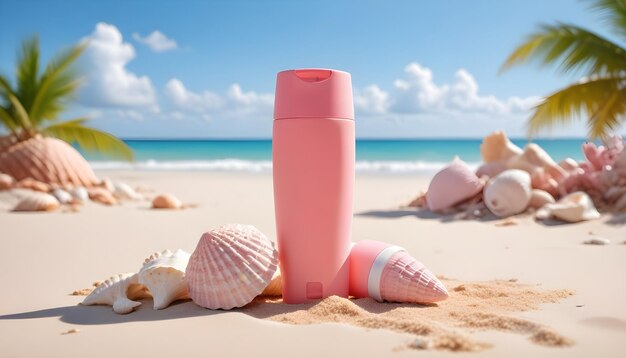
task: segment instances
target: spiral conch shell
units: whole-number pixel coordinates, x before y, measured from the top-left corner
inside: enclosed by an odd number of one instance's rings
[[[53,196],[49,194],[45,193],[37,192],[32,192],[25,196],[16,206],[13,210],[17,212],[24,211],[29,211],[33,212],[38,211],[53,211],[59,208],[60,204],[58,200]]]
[[[145,287],[138,283],[138,275],[133,273],[123,273],[111,277],[96,287],[81,303],[83,305],[111,305],[115,313],[122,314],[126,314],[132,312],[134,308],[138,307],[142,303],[132,300],[137,299],[145,298],[150,296]]]
[[[203,307],[213,309],[230,309],[243,306],[249,303],[267,287],[278,267],[278,254],[272,242],[253,225],[225,225],[205,233],[201,238],[189,261],[186,271],[186,277],[190,295],[194,302]]]
[[[536,214],[536,218],[541,220],[553,217],[568,222],[577,222],[587,220],[598,219],[600,214],[595,207],[591,198],[584,192],[578,191],[565,196],[555,203],[547,204],[540,210]]]
[[[181,299],[186,299],[190,298],[185,280],[185,270],[189,260],[190,254],[180,249],[173,253],[169,250],[155,253],[146,259],[144,264],[138,274],[138,282],[143,285],[149,290],[153,297],[153,309],[158,310],[165,308],[175,301]]]
[[[523,170],[511,169],[501,173],[489,181],[485,187],[484,192],[484,198],[485,204],[492,213],[500,217],[506,217],[523,212],[528,207],[531,197],[531,178],[529,174]]]

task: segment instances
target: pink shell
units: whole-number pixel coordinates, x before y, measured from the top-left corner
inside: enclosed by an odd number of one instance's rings
[[[76,185],[90,187],[99,181],[87,161],[70,145],[65,142],[55,138],[36,136],[27,140],[17,143],[5,137],[0,137],[0,171],[10,175],[17,181],[28,178],[32,178],[43,183],[65,186],[72,186]]]
[[[186,271],[186,278],[190,296],[195,303],[203,307],[213,309],[231,309],[235,307],[241,307],[249,303],[267,287],[278,267],[278,255],[272,242],[253,225],[225,225],[203,234],[195,250],[191,256]]]
[[[380,290],[381,296],[385,301],[394,302],[431,303],[438,302],[447,299],[449,294],[445,287],[422,263],[418,261],[405,251],[401,251],[394,254],[389,260],[383,271],[380,282]]]
[[[430,183],[426,196],[427,205],[431,211],[440,211],[450,208],[459,203],[474,196],[482,190],[484,184],[482,182],[466,163],[456,158],[451,164],[440,171],[434,176]]]

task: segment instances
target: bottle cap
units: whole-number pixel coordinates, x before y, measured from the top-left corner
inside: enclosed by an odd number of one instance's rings
[[[354,113],[351,77],[349,73],[341,71],[328,69],[298,69],[279,72],[277,77],[274,112],[274,119],[303,118],[325,118],[354,119]]]

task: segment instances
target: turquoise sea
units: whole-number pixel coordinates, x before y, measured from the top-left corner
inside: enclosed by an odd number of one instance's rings
[[[96,169],[178,170],[250,171],[255,172],[271,170],[271,140],[124,140],[135,152],[135,161],[131,163],[114,161],[88,153],[84,153]],[[474,167],[480,164],[480,144],[483,139],[411,139],[387,140],[361,139],[356,142],[357,171],[366,172],[379,172],[402,173],[435,171],[453,159],[457,155]],[[567,157],[582,159],[581,145],[585,139],[539,139],[533,141],[542,147],[557,161]],[[522,148],[528,141],[521,139],[513,139],[514,143]]]

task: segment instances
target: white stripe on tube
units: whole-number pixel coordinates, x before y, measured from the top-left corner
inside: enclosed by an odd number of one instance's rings
[[[369,296],[377,301],[382,302],[383,300],[381,296],[380,289],[380,282],[383,271],[387,263],[392,256],[396,253],[401,251],[405,251],[402,247],[396,246],[389,246],[380,252],[375,259],[370,270],[368,278],[368,292]]]

